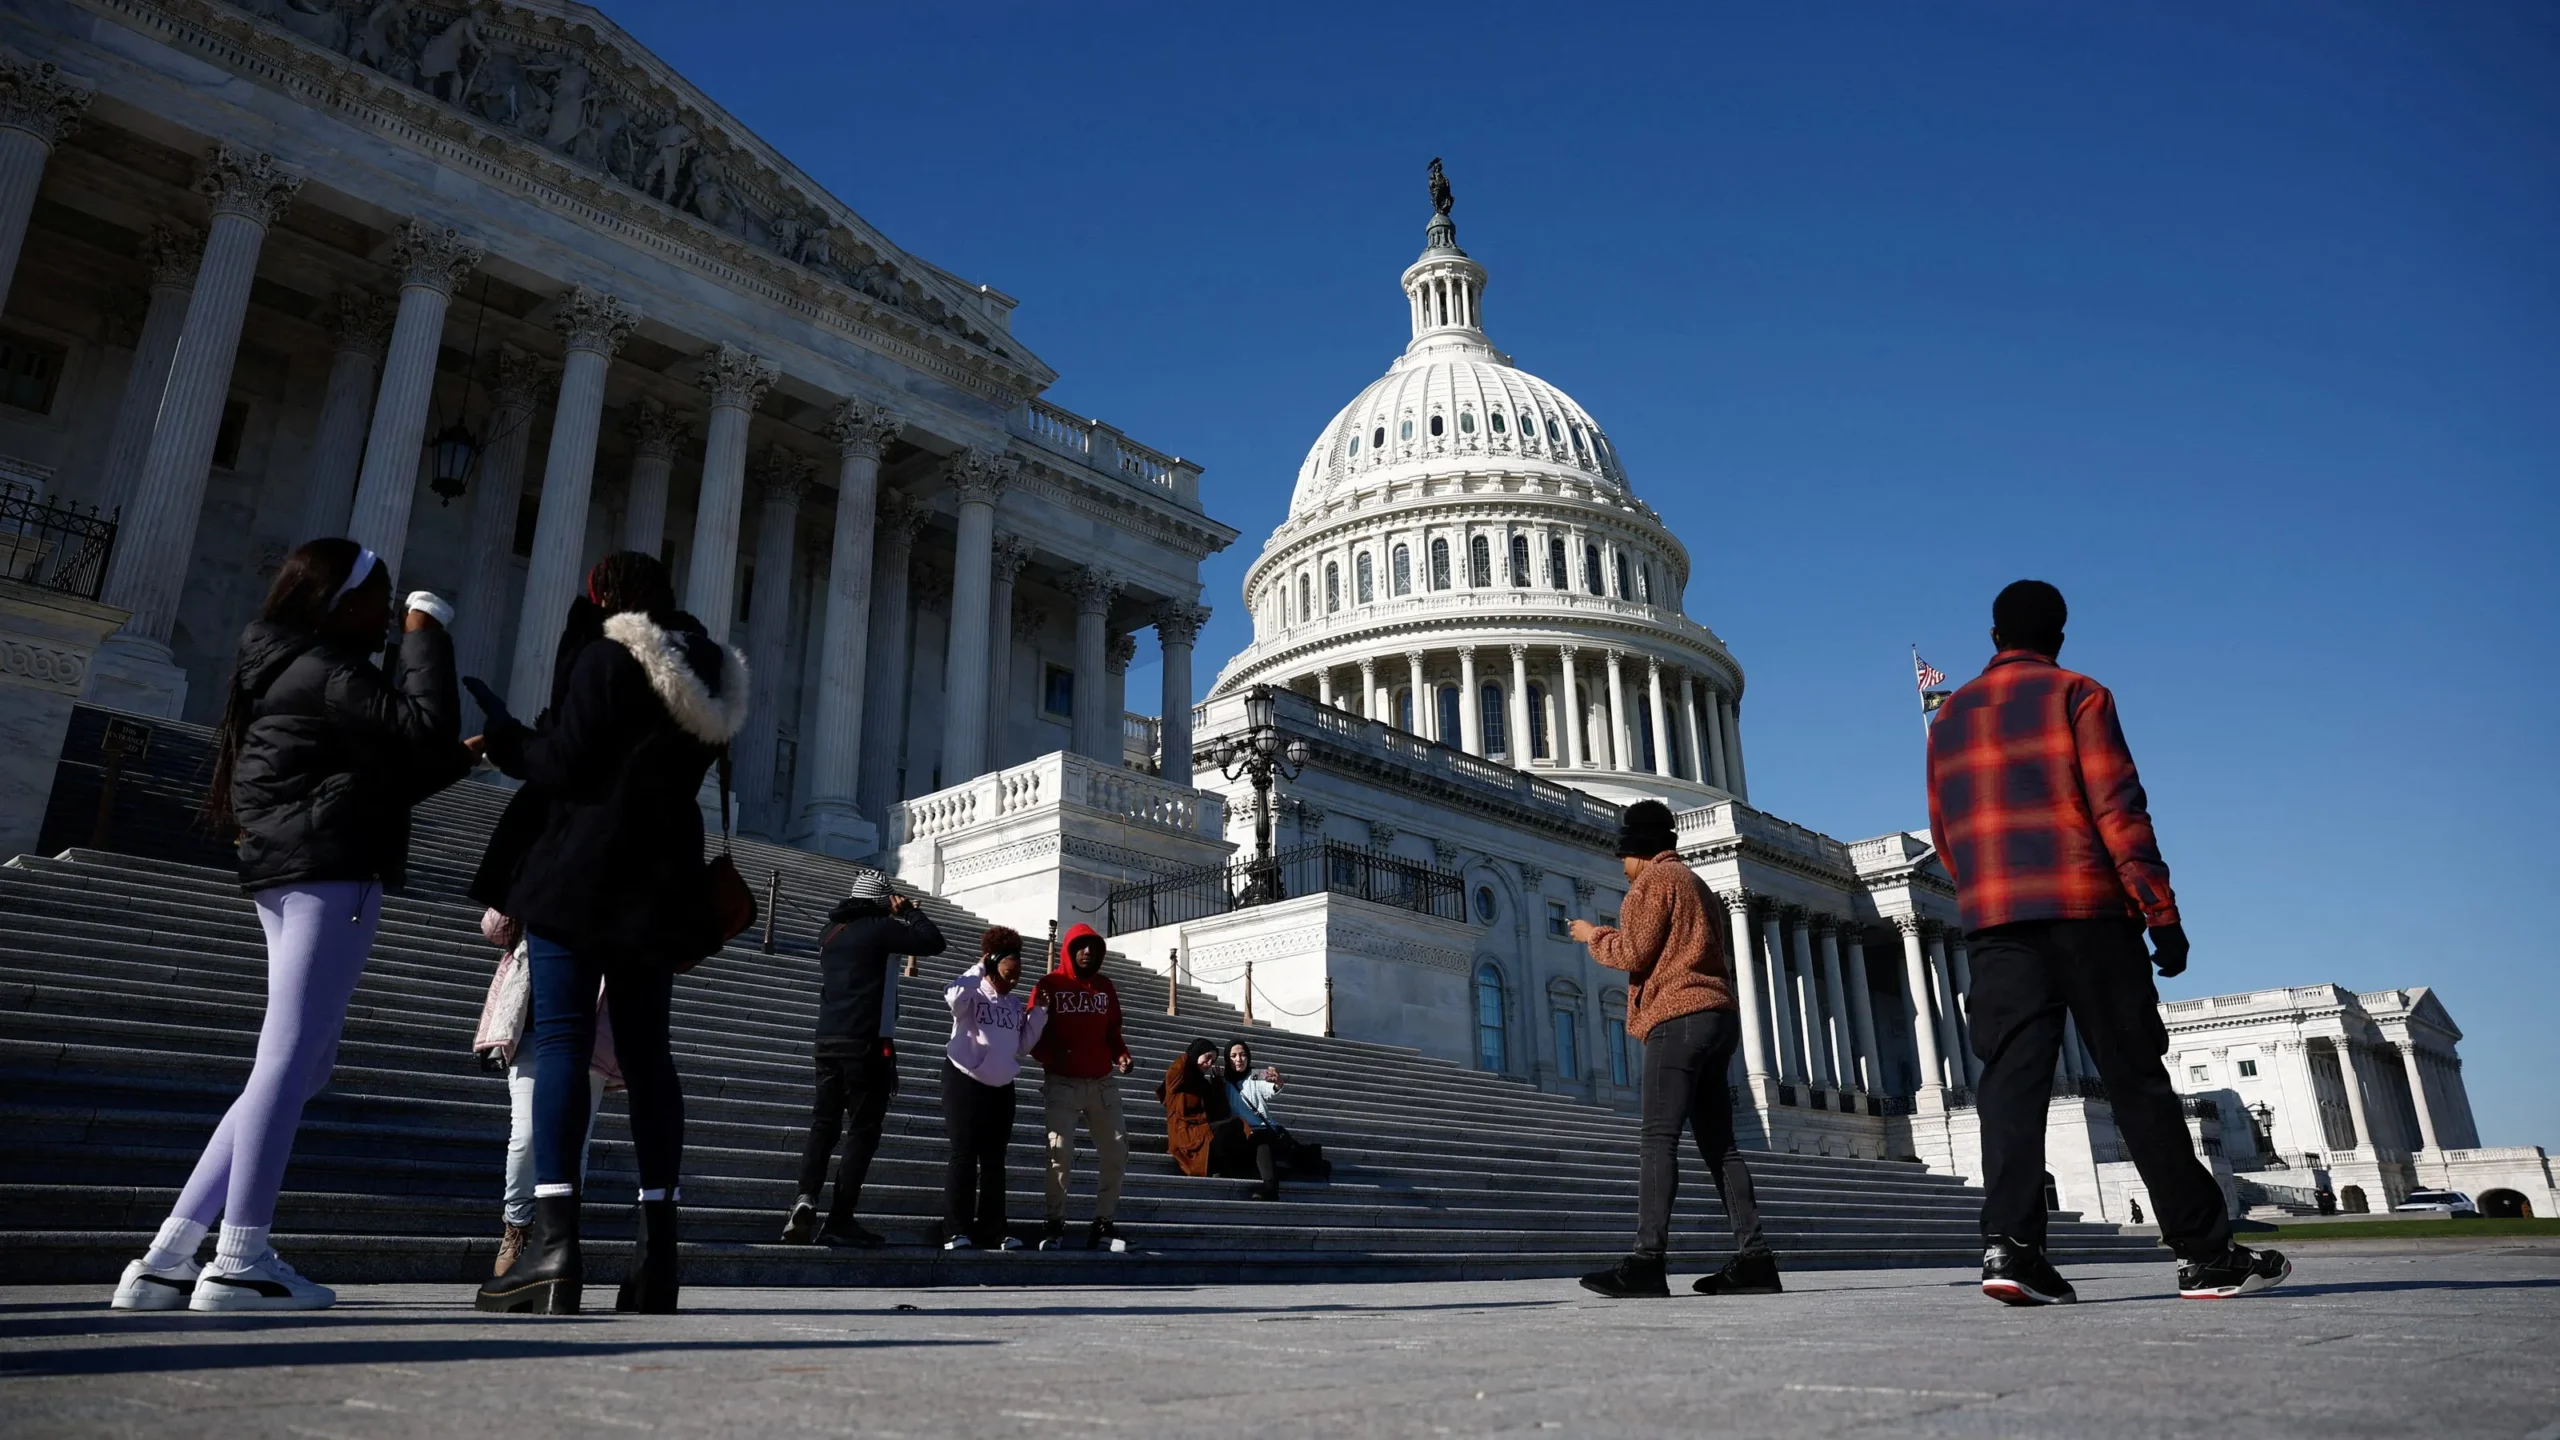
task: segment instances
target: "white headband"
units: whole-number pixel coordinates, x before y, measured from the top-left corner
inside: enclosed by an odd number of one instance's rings
[[[345,596],[364,583],[378,563],[378,556],[370,548],[360,547],[360,552],[347,578],[331,596],[328,607],[332,611]]]

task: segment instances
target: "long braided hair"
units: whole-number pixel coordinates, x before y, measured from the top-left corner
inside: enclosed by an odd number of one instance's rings
[[[586,581],[587,598],[609,615],[635,611],[653,613],[672,611],[677,604],[667,566],[655,556],[636,551],[622,551],[605,556],[591,568]]]

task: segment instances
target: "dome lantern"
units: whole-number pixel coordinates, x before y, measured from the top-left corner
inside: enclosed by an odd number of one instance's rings
[[[1426,230],[1426,246],[1420,257],[1403,273],[1402,284],[1408,297],[1413,338],[1408,353],[1452,340],[1461,346],[1491,349],[1482,329],[1480,301],[1488,273],[1458,246],[1452,215],[1453,195],[1437,156],[1428,168],[1434,211]]]

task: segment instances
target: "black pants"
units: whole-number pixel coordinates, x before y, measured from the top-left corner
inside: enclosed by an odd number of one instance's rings
[[[1218,1121],[1213,1127],[1208,1170],[1212,1175],[1258,1179],[1267,1190],[1276,1190],[1278,1179],[1277,1133],[1270,1129],[1249,1132],[1240,1120]]]
[[[1985,1065],[1977,1100],[1985,1175],[1981,1231],[2042,1248],[2048,1227],[2044,1191],[2047,1110],[2067,1010],[2104,1081],[2118,1128],[2148,1189],[2166,1242],[2183,1258],[2211,1258],[2229,1247],[2231,1230],[2221,1191],[2193,1148],[2177,1096],[2162,1061],[2168,1040],[2140,927],[2130,920],[2051,920],[1991,927],[1968,936],[1972,978],[1973,1048]]]
[[[853,1221],[865,1180],[881,1140],[887,1107],[897,1087],[897,1062],[874,1047],[868,1054],[837,1055],[821,1054],[815,1060],[815,1088],[810,1127],[802,1159],[798,1192],[816,1199],[822,1190],[835,1144],[850,1121],[850,1134],[839,1173],[828,1224],[841,1228]]]
[[[1670,1218],[1678,1186],[1678,1146],[1683,1128],[1691,1129],[1706,1169],[1715,1182],[1739,1251],[1765,1249],[1752,1179],[1735,1141],[1727,1073],[1739,1037],[1737,1013],[1713,1009],[1684,1015],[1657,1024],[1643,1042],[1639,1147],[1639,1203],[1637,1252],[1658,1258],[1668,1254]]]
[[[988,1086],[967,1075],[945,1057],[942,1069],[942,1111],[949,1146],[944,1189],[943,1237],[966,1236],[975,1244],[988,1247],[1003,1239],[1006,1221],[1006,1155],[1016,1115],[1016,1095],[1014,1085]]]

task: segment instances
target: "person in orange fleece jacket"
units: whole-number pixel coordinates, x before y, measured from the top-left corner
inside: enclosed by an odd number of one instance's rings
[[[1077,1122],[1082,1119],[1100,1154],[1100,1182],[1086,1247],[1099,1250],[1126,1250],[1113,1222],[1125,1175],[1128,1143],[1115,1076],[1129,1072],[1133,1061],[1123,1037],[1123,1011],[1115,985],[1101,973],[1106,941],[1092,926],[1079,923],[1066,932],[1058,965],[1035,986],[1026,1006],[1049,1011],[1049,1021],[1032,1053],[1044,1065],[1044,1102],[1048,1149],[1044,1228],[1039,1249],[1062,1249]]]

